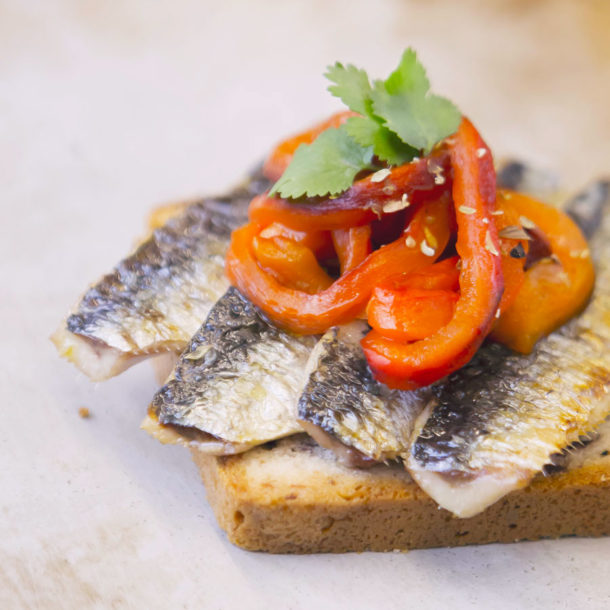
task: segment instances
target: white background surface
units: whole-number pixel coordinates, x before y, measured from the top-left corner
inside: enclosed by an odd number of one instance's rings
[[[570,188],[610,169],[610,56],[608,3],[600,2],[456,2],[446,1],[256,2],[50,1],[0,0],[0,259],[2,339],[0,343],[1,426],[0,433],[0,608],[442,608],[606,608],[610,606],[610,540],[567,540],[406,553],[291,557],[247,553],[231,546],[217,527],[187,451],[157,444],[137,427],[156,386],[149,366],[141,365],[97,387],[56,356],[47,337],[81,291],[129,250],[152,204],[223,190],[254,165],[278,138],[322,117],[337,107],[320,74],[335,59],[359,64],[380,78],[392,69],[405,45],[417,47],[438,92],[449,95],[473,118],[498,155],[514,155],[559,170]],[[81,405],[92,410],[91,420],[77,417]]]

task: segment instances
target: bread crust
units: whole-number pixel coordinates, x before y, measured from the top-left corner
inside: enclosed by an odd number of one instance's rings
[[[208,499],[219,523],[231,542],[247,550],[275,553],[303,553],[385,551],[556,538],[563,536],[610,536],[610,457],[603,456],[569,471],[536,478],[528,487],[512,493],[473,518],[459,519],[440,507],[419,488],[400,465],[376,466],[368,470],[349,469],[337,463],[331,452],[320,447],[305,435],[299,435],[232,457],[215,457],[193,450],[193,457],[206,487]]]

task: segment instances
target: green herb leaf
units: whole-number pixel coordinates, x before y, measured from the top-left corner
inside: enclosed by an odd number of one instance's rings
[[[384,83],[387,90],[391,95],[395,95],[399,94],[403,91],[417,91],[425,93],[429,90],[430,84],[423,66],[418,60],[415,50],[409,48],[404,53],[398,66],[390,75]]]
[[[373,153],[372,147],[363,147],[352,138],[343,127],[336,129],[330,129],[324,132],[309,145],[301,144],[296,151],[292,161],[271,191],[271,195],[277,193],[284,198],[297,198],[307,195],[311,197],[338,194],[349,188],[359,172],[365,169],[372,169],[371,164]]]
[[[350,64],[344,66],[339,61],[333,65],[328,67],[324,77],[337,84],[328,87],[328,91],[335,96],[340,98],[350,109],[366,116],[370,111],[372,89],[367,75],[365,71]]]
[[[381,160],[391,165],[401,165],[410,161],[418,155],[418,150],[401,141],[399,137],[388,129],[376,121],[367,117],[351,117],[345,124],[346,131],[356,142],[362,146],[372,146],[375,156]]]
[[[383,118],[386,126],[404,142],[427,153],[431,150],[436,143],[457,130],[461,119],[461,113],[448,99],[429,93],[429,83],[424,69],[418,61],[414,51],[408,49],[404,54],[398,67],[386,81],[375,81],[372,95],[372,104],[375,114]]]
[[[347,132],[360,146],[366,147],[374,145],[375,137],[378,132],[381,125],[375,121],[367,117],[352,117],[347,120],[344,125]]]

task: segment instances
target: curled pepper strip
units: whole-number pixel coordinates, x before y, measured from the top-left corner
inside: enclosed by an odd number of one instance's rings
[[[353,227],[349,229],[338,229],[332,232],[332,240],[339,260],[341,275],[345,274],[359,265],[371,252],[371,227],[369,225],[361,227]]]
[[[412,343],[399,343],[386,338],[372,330],[361,342],[369,364],[379,380],[394,388],[411,389],[430,384],[463,366],[470,360],[490,330],[503,290],[503,282],[499,240],[493,219],[496,194],[495,174],[491,153],[474,126],[464,118],[458,131],[448,142],[454,174],[453,183],[453,197],[458,227],[456,249],[462,261],[460,277],[460,296],[452,319],[448,324],[429,337]],[[459,209],[463,206],[468,210],[467,214]]]
[[[456,256],[411,273],[395,276],[375,287],[367,307],[367,316],[370,326],[387,338],[402,342],[420,340],[437,331],[448,323],[452,317],[458,297],[459,279],[459,272],[456,266],[459,260]]]
[[[329,287],[333,282],[332,278],[322,269],[311,249],[299,243],[284,237],[278,236],[270,238],[264,238],[259,235],[253,239],[253,247],[256,258],[263,267],[271,271],[283,285],[312,294]]]
[[[334,325],[346,323],[362,313],[376,284],[396,274],[397,269],[408,271],[417,269],[434,261],[442,252],[448,242],[450,221],[449,198],[447,194],[420,207],[401,238],[373,252],[359,265],[339,278],[328,288],[313,295],[286,287],[260,266],[252,244],[259,230],[254,222],[234,231],[226,260],[226,270],[231,282],[267,314],[277,325],[297,333],[314,334],[323,332]],[[419,245],[427,235],[433,235],[438,246],[433,253],[423,252]]]
[[[295,242],[308,248],[315,254],[318,259],[325,259],[334,256],[334,250],[332,237],[330,232],[326,231],[297,231],[284,226],[280,223],[272,223],[261,231],[259,235],[261,238],[268,239],[276,237],[283,237]]]
[[[293,229],[302,231],[317,230],[333,230],[365,225],[380,217],[390,204],[394,210],[402,205],[406,207],[438,196],[443,192],[447,191],[450,185],[449,158],[446,150],[441,148],[425,158],[392,169],[383,180],[377,180],[375,173],[355,182],[350,189],[338,197],[313,203],[293,202],[278,198],[264,195],[253,198],[249,208],[249,217],[251,221],[266,226],[276,221]]]
[[[537,341],[578,313],[586,304],[593,289],[595,274],[586,240],[578,227],[571,218],[556,208],[551,207],[523,194],[511,193],[508,203],[525,224],[534,223],[544,234],[550,245],[552,256],[538,261],[525,271],[523,284],[511,305],[500,318],[490,337],[521,353],[530,353]]]
[[[310,144],[324,131],[331,128],[337,128],[349,118],[353,116],[357,116],[357,113],[350,111],[343,111],[333,115],[328,119],[318,124],[309,130],[302,132],[283,141],[274,149],[265,162],[263,168],[263,172],[266,177],[273,181],[277,181],[290,163],[298,147],[302,144]]]
[[[504,282],[504,290],[498,307],[499,312],[498,316],[505,312],[512,304],[522,287],[525,277],[525,266],[530,250],[530,243],[525,232],[521,230],[524,237],[517,237],[518,233],[512,233],[511,229],[520,229],[519,214],[511,204],[511,195],[504,190],[498,190],[494,215],[495,224],[500,238],[500,253],[502,260],[502,270]]]

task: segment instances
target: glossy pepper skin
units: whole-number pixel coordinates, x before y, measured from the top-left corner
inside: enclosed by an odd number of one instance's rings
[[[371,241],[371,227],[368,225],[361,227],[354,227],[347,229],[339,229],[332,232],[332,238],[334,246],[339,262],[341,275],[342,275],[352,270],[365,260],[372,250]]]
[[[538,261],[525,271],[523,284],[511,305],[501,316],[490,337],[521,353],[530,353],[536,342],[575,315],[586,305],[594,286],[595,272],[585,237],[571,218],[559,210],[520,193],[510,193],[509,205],[527,225],[530,221],[543,232],[550,245],[552,256]]]
[[[448,140],[453,174],[453,198],[458,226],[456,249],[461,259],[460,294],[451,321],[435,333],[424,339],[410,343],[395,342],[382,336],[376,331],[371,331],[362,341],[362,346],[370,366],[379,380],[394,388],[411,389],[431,384],[466,364],[473,356],[490,330],[503,292],[502,264],[500,254],[500,245],[492,214],[495,208],[496,192],[495,172],[491,152],[469,120],[463,119],[458,132]]]
[[[457,268],[458,257],[452,257],[414,272],[395,276],[375,287],[367,307],[367,318],[370,326],[387,338],[402,342],[422,339],[432,334],[448,323],[452,317],[458,297],[459,279],[459,272]]]

